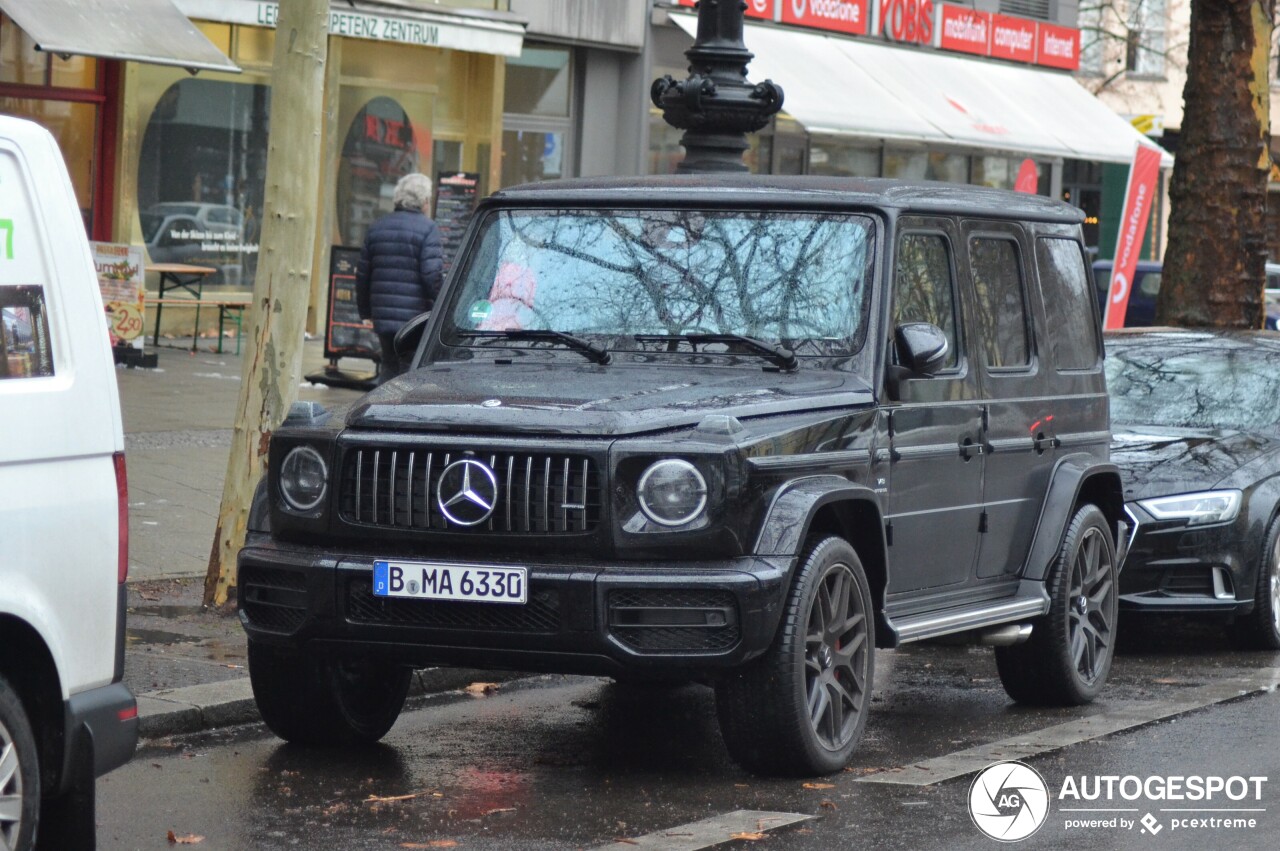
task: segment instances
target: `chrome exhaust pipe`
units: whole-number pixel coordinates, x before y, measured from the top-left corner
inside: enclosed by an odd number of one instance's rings
[[[977,643],[986,646],[1011,646],[1023,643],[1029,639],[1032,633],[1033,625],[1028,623],[1021,624],[1008,624],[982,631],[978,634]]]

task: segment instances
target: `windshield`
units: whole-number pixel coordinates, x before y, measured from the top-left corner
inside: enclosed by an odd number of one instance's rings
[[[610,350],[668,349],[672,342],[638,341],[634,335],[737,334],[790,346],[800,355],[852,354],[862,346],[875,228],[867,216],[762,212],[670,210],[534,210],[498,212],[488,216],[450,307],[444,337],[453,345],[493,345],[496,339],[459,334],[468,331],[550,330],[596,339]]]
[[[1117,424],[1255,431],[1274,430],[1280,417],[1280,352],[1267,349],[1223,346],[1219,348],[1180,348],[1173,344],[1147,348],[1115,348],[1107,354],[1106,367],[1112,422]]]

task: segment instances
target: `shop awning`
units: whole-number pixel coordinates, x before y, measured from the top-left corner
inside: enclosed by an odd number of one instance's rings
[[[58,55],[78,55],[177,66],[191,70],[209,70],[239,72],[239,68],[202,34],[170,0],[0,0],[0,9],[31,37],[41,50]]]
[[[784,110],[812,133],[992,150],[1035,156],[1129,164],[1137,142],[1153,143],[1066,74],[987,60],[979,60],[933,50],[911,49],[774,27],[747,24],[744,39],[755,58],[748,67],[751,80],[773,79],[785,89]],[[692,37],[696,32],[696,17],[673,14],[672,20]],[[1165,154],[1165,166],[1172,165],[1172,157]]]
[[[330,34],[338,36],[513,57],[521,54],[525,29],[525,19],[509,12],[430,5],[412,0],[330,0]],[[174,0],[183,12],[193,19],[275,28],[278,16],[278,3],[271,0]]]

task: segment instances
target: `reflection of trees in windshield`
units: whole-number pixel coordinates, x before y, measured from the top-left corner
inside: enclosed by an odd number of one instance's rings
[[[1113,422],[1178,427],[1254,430],[1274,430],[1280,417],[1280,351],[1261,348],[1247,348],[1227,340],[1214,340],[1215,349],[1177,345],[1176,341],[1161,340],[1159,344],[1143,348],[1116,347],[1109,351],[1106,366]]]
[[[817,352],[848,350],[850,340],[860,335],[869,270],[871,222],[864,217],[696,211],[550,212],[503,212],[490,219],[453,316],[458,327],[546,329],[623,338],[637,334],[732,333],[793,343],[812,342]]]

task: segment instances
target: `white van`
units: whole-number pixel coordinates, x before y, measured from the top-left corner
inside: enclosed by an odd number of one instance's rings
[[[122,426],[114,367],[103,306],[79,210],[59,149],[49,132],[30,122],[0,115],[0,848],[27,850],[39,834],[41,848],[93,848],[93,779],[131,759],[137,740],[137,701],[122,682],[127,568],[127,494]]]

